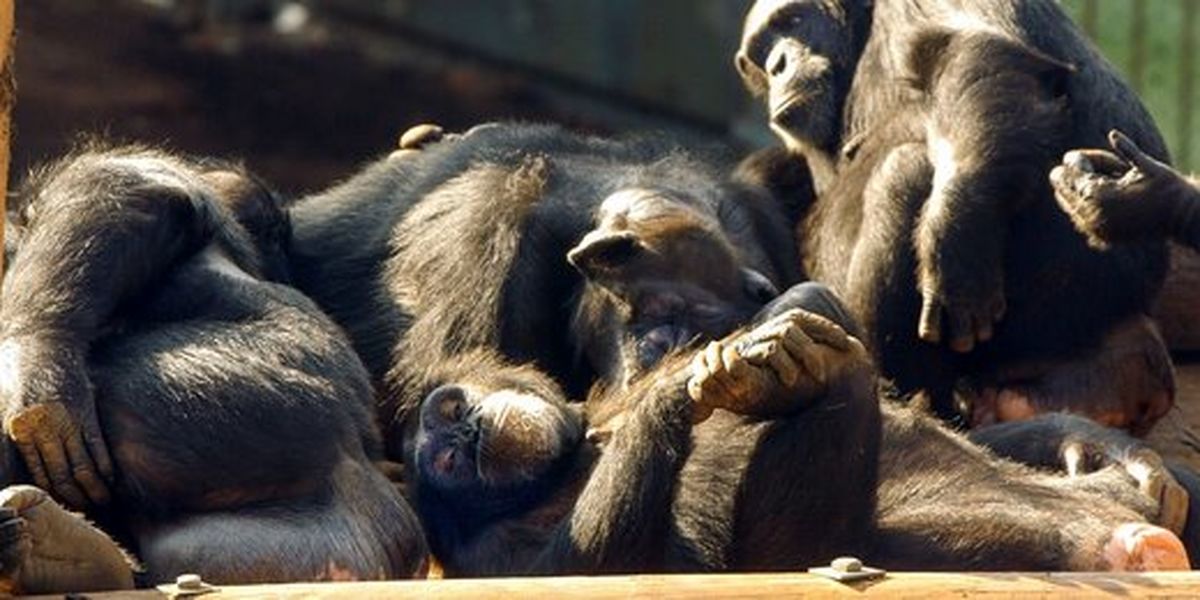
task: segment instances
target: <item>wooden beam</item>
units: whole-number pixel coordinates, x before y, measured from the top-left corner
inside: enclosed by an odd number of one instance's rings
[[[945,598],[1092,598],[1110,596],[1129,599],[1152,597],[1197,597],[1200,593],[1200,572],[1167,572],[1159,573],[893,573],[882,579],[852,584],[842,584],[809,574],[665,575],[442,580],[438,581],[378,582],[222,587],[216,592],[198,597],[204,600],[266,598],[310,598],[336,600],[379,597],[439,600],[552,598],[557,600],[646,598],[665,599],[716,598],[790,598],[903,597],[930,600]],[[165,597],[155,590],[130,592],[86,594],[91,600],[142,600]]]
[[[15,0],[0,0],[0,274],[4,268],[4,227],[7,216],[6,204],[10,163],[11,121],[12,107],[15,103],[15,76],[13,68],[15,43],[13,34],[14,30],[14,10]]]

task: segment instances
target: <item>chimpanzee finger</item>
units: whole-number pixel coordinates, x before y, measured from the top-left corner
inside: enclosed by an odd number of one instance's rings
[[[797,328],[789,329],[781,340],[784,348],[790,357],[793,365],[797,364],[803,369],[803,373],[799,373],[794,382],[799,382],[801,377],[805,376],[814,381],[822,381],[825,376],[823,363],[813,340],[803,331]]]
[[[57,497],[66,505],[74,509],[82,509],[87,506],[86,496],[76,483],[60,439],[56,436],[47,435],[38,439],[38,449],[40,453],[50,481],[51,487]]]
[[[36,443],[23,441],[18,442],[14,441],[36,486],[44,490],[50,490],[50,483],[46,469],[42,462],[41,456],[37,449]]]
[[[1163,170],[1164,166],[1152,157],[1146,154],[1128,137],[1121,132],[1115,129],[1109,132],[1108,138],[1113,149],[1124,159],[1144,173],[1149,175],[1156,174]]]
[[[705,365],[704,354],[701,352],[693,356],[690,366],[690,375],[687,384],[687,391],[692,400],[697,403],[703,401],[703,388],[702,384],[707,375],[707,369]]]
[[[775,378],[787,388],[795,386],[802,376],[796,361],[787,349],[785,343],[776,342],[771,344],[765,356],[765,366],[773,373]]]
[[[71,470],[74,480],[94,505],[106,505],[110,499],[109,489],[100,478],[80,433],[65,440],[65,446],[71,466]]]
[[[973,318],[969,312],[962,310],[949,310],[950,326],[950,348],[956,352],[963,353],[969,352],[974,348],[975,342],[975,331],[973,325]]]
[[[114,478],[114,469],[112,460],[106,443],[104,439],[97,435],[89,435],[85,429],[83,436],[86,447],[101,478],[105,481],[112,482]],[[95,427],[98,432],[99,429],[98,423]]]
[[[735,344],[723,344],[720,350],[720,356],[725,372],[728,373],[731,381],[735,381],[747,375],[751,368],[749,364],[741,357]]]
[[[1067,168],[1062,166],[1056,166],[1051,170],[1049,178],[1053,188],[1057,202],[1063,210],[1069,214],[1075,214],[1079,209],[1078,205],[1083,201],[1075,191],[1073,182],[1069,180],[1069,173]]]
[[[727,381],[727,376],[721,356],[722,345],[717,342],[711,342],[697,356],[694,360],[694,368],[691,380],[697,382],[695,393],[692,397],[695,402],[710,406],[714,406],[724,404],[726,400],[733,397]],[[688,393],[692,392],[690,384]]]
[[[801,312],[797,318],[804,333],[815,342],[826,345],[840,351],[847,351],[851,349],[850,337],[846,331],[829,319],[819,314],[808,312]]]
[[[918,332],[919,338],[927,342],[935,344],[940,343],[941,339],[942,315],[942,306],[940,302],[927,292],[924,296],[918,327]]]
[[[1131,169],[1132,165],[1110,151],[1097,149],[1088,149],[1084,150],[1072,150],[1064,155],[1063,164],[1081,173],[1090,173],[1113,177],[1119,177]]]

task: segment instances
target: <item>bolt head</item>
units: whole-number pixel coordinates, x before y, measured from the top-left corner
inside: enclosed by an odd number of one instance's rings
[[[863,568],[863,563],[859,559],[852,557],[840,557],[835,559],[831,563],[831,568],[837,572],[846,573],[854,573],[861,572]]]
[[[180,574],[176,580],[176,585],[179,589],[186,590],[197,590],[203,588],[203,583],[202,579],[198,574]]]

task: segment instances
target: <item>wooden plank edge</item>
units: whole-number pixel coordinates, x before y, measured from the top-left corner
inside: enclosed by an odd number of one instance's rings
[[[701,598],[785,598],[906,597],[927,600],[941,598],[1092,598],[1112,595],[1128,598],[1200,597],[1200,572],[1116,573],[920,573],[892,573],[882,579],[845,585],[815,575],[791,573],[699,575],[661,575],[513,578],[230,586],[202,596],[203,600],[266,598],[292,599],[311,598],[338,600],[356,598],[414,598],[438,600],[531,598],[540,600],[641,598],[670,599]],[[166,597],[155,589],[137,591],[85,594],[91,600],[142,600]]]

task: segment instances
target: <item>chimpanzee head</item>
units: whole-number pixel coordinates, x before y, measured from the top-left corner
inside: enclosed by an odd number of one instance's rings
[[[601,295],[607,309],[619,312],[614,326],[632,338],[633,366],[638,370],[650,368],[669,352],[699,338],[714,340],[745,322],[779,293],[776,284],[762,271],[761,262],[748,255],[737,234],[745,232],[730,229],[731,200],[722,195],[721,188],[693,193],[652,187],[630,187],[610,194],[600,207],[596,226],[568,253],[568,261],[584,275],[589,292]],[[584,310],[592,308],[585,301]]]
[[[443,367],[444,373],[432,379],[443,383],[428,393],[420,405],[417,428],[410,450],[421,496],[428,503],[453,505],[453,514],[470,513],[482,519],[519,511],[537,501],[559,481],[557,475],[569,469],[585,431],[580,407],[568,404],[557,385],[534,368],[513,366],[483,350],[464,354]]]
[[[745,20],[741,45],[735,57],[735,65],[747,88],[755,95],[765,100],[772,129],[794,150],[813,148],[832,154],[840,143],[841,113],[865,38],[871,2],[864,0],[757,0]]]

